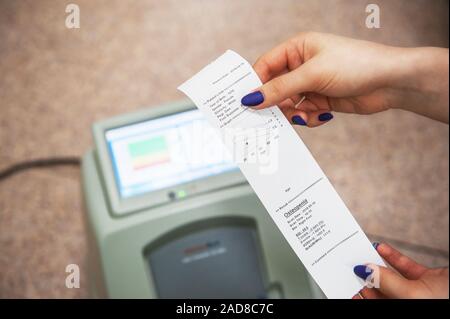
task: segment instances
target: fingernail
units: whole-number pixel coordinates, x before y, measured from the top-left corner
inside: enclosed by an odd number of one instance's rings
[[[323,113],[318,116],[318,119],[323,122],[328,121],[332,119],[333,119],[333,115],[330,113]]]
[[[264,101],[264,97],[262,93],[260,91],[256,91],[256,92],[251,93],[243,97],[241,101],[242,105],[247,106],[256,106],[260,104]]]
[[[373,270],[367,266],[365,265],[356,265],[353,270],[356,275],[362,279],[365,280],[372,274]]]
[[[380,244],[379,242],[373,242],[372,244],[375,249],[376,251],[377,249]]]
[[[297,115],[296,115],[292,117],[292,122],[297,125],[306,126],[307,124],[302,117],[301,117]]]

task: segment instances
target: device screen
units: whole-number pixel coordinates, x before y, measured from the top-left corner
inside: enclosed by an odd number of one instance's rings
[[[159,190],[214,175],[237,169],[226,150],[216,132],[211,128],[202,115],[199,110],[195,109],[163,117],[108,130],[106,136],[120,195],[125,198]]]

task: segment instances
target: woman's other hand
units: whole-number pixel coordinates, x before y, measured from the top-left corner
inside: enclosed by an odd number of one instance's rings
[[[354,271],[357,276],[365,280],[371,277],[376,279],[375,287],[371,288],[365,287],[354,299],[402,298],[401,299],[449,298],[449,272],[448,268],[428,268],[417,263],[390,246],[390,245],[382,243],[375,246],[380,256],[393,268],[391,269],[375,265],[359,265],[354,268]]]

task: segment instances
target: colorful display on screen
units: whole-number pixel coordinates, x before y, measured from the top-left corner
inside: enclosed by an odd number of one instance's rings
[[[169,162],[170,160],[170,155],[167,143],[163,135],[157,137],[129,144],[128,146],[130,154],[132,161],[133,168],[136,170],[147,168]]]
[[[109,148],[119,193],[124,198],[130,197],[171,187],[237,169],[229,157],[221,141],[203,117],[198,109],[188,111],[108,130],[105,135]],[[180,198],[185,195],[179,194]]]

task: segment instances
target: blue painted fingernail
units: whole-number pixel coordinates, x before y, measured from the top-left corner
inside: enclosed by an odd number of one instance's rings
[[[373,270],[367,266],[365,265],[356,265],[353,270],[356,275],[362,279],[365,280],[373,273]]]
[[[318,119],[323,122],[328,121],[332,119],[333,119],[333,115],[330,113],[323,113],[318,116]]]
[[[373,242],[372,244],[375,249],[376,251],[377,249],[380,244],[379,242]]]
[[[297,125],[306,126],[307,124],[302,117],[301,117],[297,115],[296,115],[292,117],[292,122]]]
[[[243,97],[241,101],[242,105],[247,106],[256,106],[260,104],[264,101],[264,97],[262,93],[260,91],[256,91],[256,92],[251,93]]]

